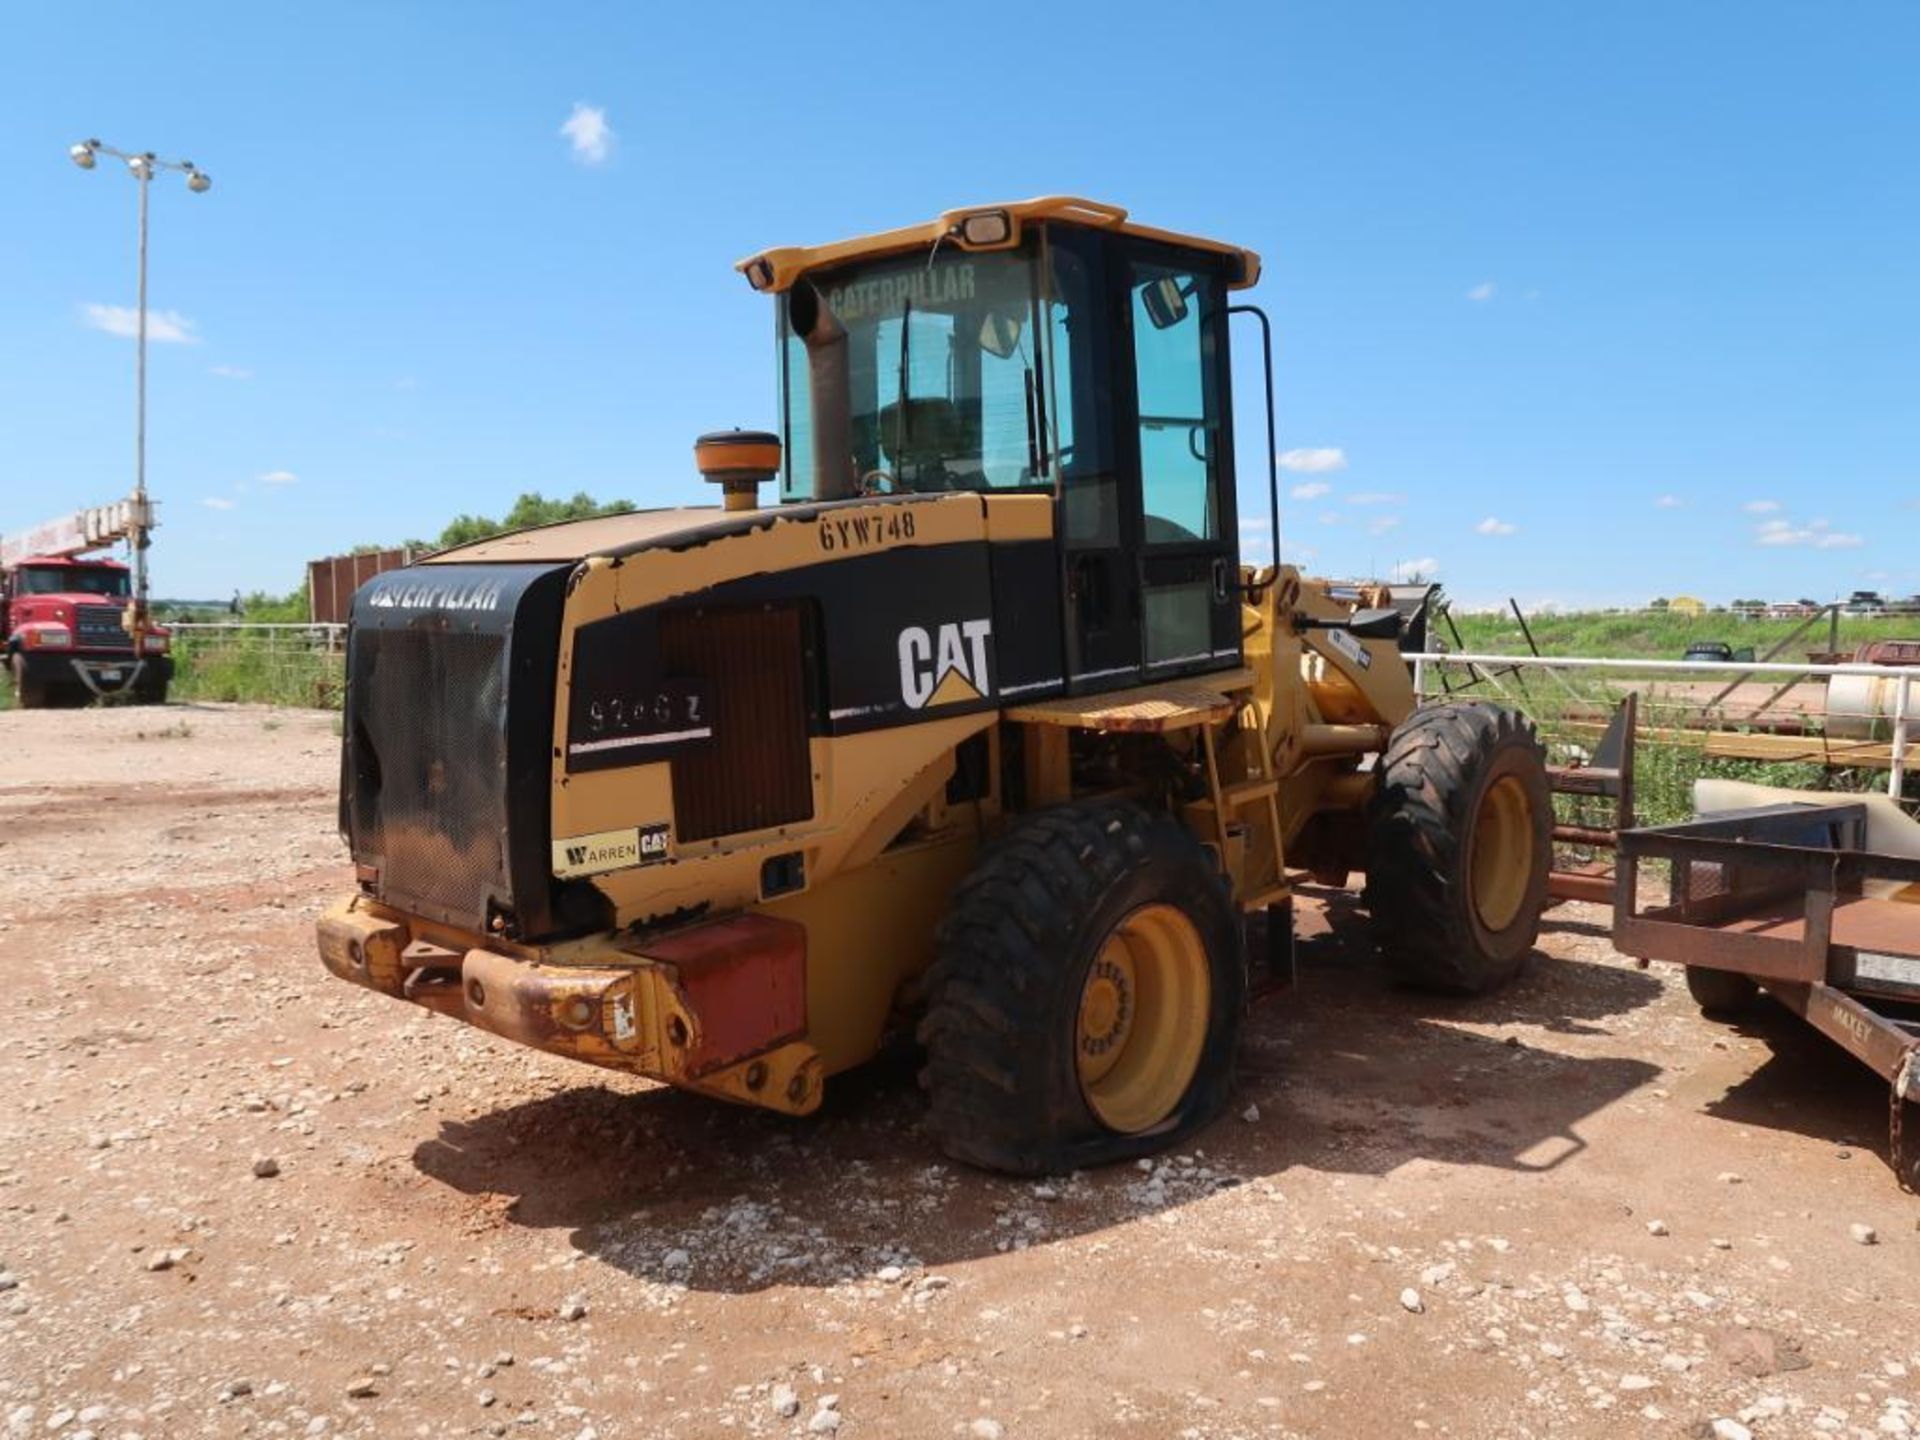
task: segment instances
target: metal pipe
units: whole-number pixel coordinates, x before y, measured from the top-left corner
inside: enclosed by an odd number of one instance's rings
[[[1305,757],[1376,753],[1385,749],[1391,734],[1388,726],[1361,724],[1308,724],[1301,727],[1298,753]]]
[[[1912,714],[1910,699],[1912,676],[1908,674],[1901,677],[1896,687],[1888,794],[1896,801],[1902,799],[1909,742],[1909,726]]]
[[[838,500],[857,494],[851,435],[850,367],[847,331],[812,283],[802,280],[788,294],[788,317],[791,328],[807,347],[814,478],[813,493],[815,500]]]
[[[1569,824],[1556,824],[1552,830],[1552,838],[1558,842],[1602,848],[1613,848],[1617,843],[1617,832],[1613,830]]]
[[[148,594],[146,513],[148,506],[145,478],[148,315],[148,267],[149,191],[154,167],[149,156],[148,163],[134,169],[138,192],[136,414],[136,476],[133,499],[136,515],[130,542],[133,565],[133,596],[127,628],[131,636],[136,662],[144,661],[144,636],[147,628]]]
[[[1616,879],[1612,876],[1583,874],[1574,872],[1555,871],[1548,876],[1547,893],[1555,899],[1581,901],[1597,904],[1611,904],[1615,898]]]
[[[1517,670],[1525,668],[1611,670],[1623,672],[1694,672],[1727,674],[1768,673],[1814,676],[1861,675],[1893,679],[1912,678],[1912,668],[1855,662],[1835,664],[1731,661],[1684,661],[1632,658],[1507,655],[1429,651],[1403,655],[1403,659],[1473,666],[1504,666]]]

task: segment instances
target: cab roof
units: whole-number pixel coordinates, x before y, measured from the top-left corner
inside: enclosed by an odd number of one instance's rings
[[[878,257],[927,248],[938,242],[971,252],[1011,249],[1019,243],[1024,221],[1050,221],[1133,235],[1218,254],[1237,262],[1237,273],[1228,280],[1231,289],[1251,288],[1259,278],[1262,263],[1256,252],[1214,240],[1136,224],[1122,207],[1077,197],[1058,195],[952,209],[925,223],[817,246],[777,247],[743,259],[736,265],[757,291],[784,292],[804,273],[857,259]],[[970,218],[1006,215],[1006,237],[987,244],[969,243],[964,229]]]

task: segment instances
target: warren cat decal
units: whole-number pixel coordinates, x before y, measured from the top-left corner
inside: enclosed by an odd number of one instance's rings
[[[992,630],[991,619],[981,618],[959,622],[942,623],[933,629],[913,625],[900,630],[897,645],[902,699],[913,710],[979,701],[992,695],[987,646]]]
[[[659,823],[560,839],[552,841],[552,870],[560,878],[572,878],[659,862],[667,859],[671,828],[668,823]]]

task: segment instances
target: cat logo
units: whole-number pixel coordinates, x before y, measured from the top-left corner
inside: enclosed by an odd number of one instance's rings
[[[914,710],[979,701],[992,694],[987,648],[992,626],[988,618],[940,624],[934,632],[916,625],[903,629],[897,638],[902,698]]]

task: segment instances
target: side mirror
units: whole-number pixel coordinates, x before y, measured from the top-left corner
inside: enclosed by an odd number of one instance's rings
[[[983,350],[999,359],[1009,359],[1018,347],[1022,332],[1022,322],[1017,314],[989,311],[983,319],[978,339]]]
[[[1150,323],[1157,329],[1167,329],[1185,319],[1189,312],[1185,291],[1177,277],[1169,276],[1145,284],[1141,291],[1142,302]]]
[[[1405,619],[1399,611],[1391,608],[1357,610],[1345,626],[1350,634],[1358,638],[1371,639],[1399,640]]]

